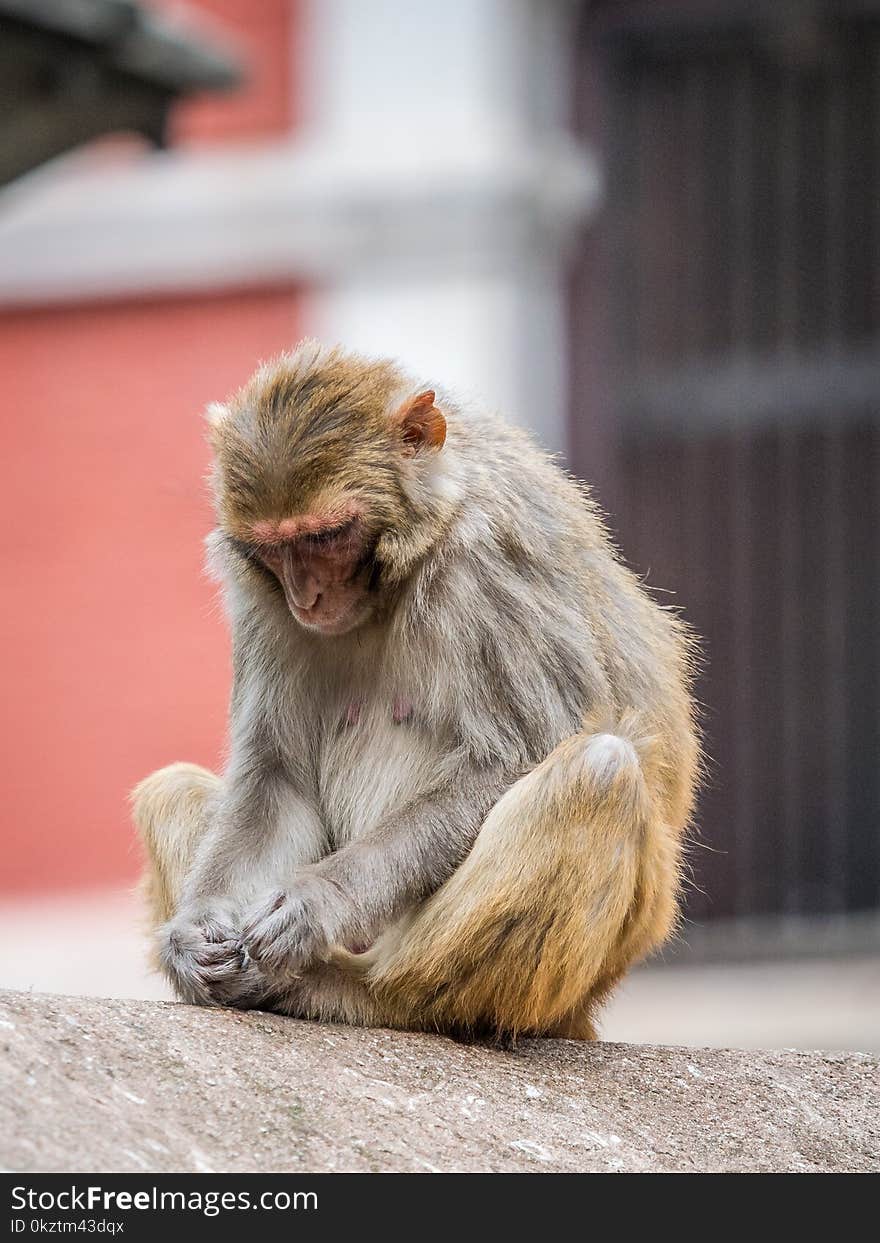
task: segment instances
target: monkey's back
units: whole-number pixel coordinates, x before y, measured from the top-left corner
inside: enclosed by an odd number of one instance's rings
[[[673,611],[660,605],[621,560],[587,487],[566,474],[523,432],[494,417],[478,414],[450,418],[449,445],[461,485],[460,508],[440,553],[414,587],[406,613],[406,633],[417,636],[425,671],[436,670],[436,696],[454,711],[454,730],[467,748],[488,760],[502,753],[524,770],[543,759],[563,738],[580,728],[586,715],[606,714],[610,721],[625,710],[637,713],[648,733],[659,735],[679,776],[673,796],[684,818],[698,758],[691,689],[695,652],[692,634]]]

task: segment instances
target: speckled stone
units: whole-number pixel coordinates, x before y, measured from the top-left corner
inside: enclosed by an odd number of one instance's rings
[[[318,1025],[259,1013],[199,1009],[172,1004],[0,992],[0,1164],[7,1171],[121,1172],[214,1171],[863,1171],[880,1169],[880,1061],[868,1055],[714,1050],[527,1040],[511,1051],[424,1034]]]

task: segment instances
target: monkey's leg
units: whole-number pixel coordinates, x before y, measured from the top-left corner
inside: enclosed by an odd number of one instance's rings
[[[151,930],[155,930],[172,918],[176,911],[185,880],[191,870],[197,845],[206,830],[211,807],[222,788],[221,780],[213,773],[194,764],[176,763],[155,772],[143,780],[132,793],[132,817],[145,847],[146,861],[143,888],[148,904]]]
[[[413,914],[383,935],[367,955],[337,954],[336,963],[363,979],[383,1011],[383,1021],[398,1026],[595,1037],[590,1011],[631,962],[667,937],[675,915],[680,836],[664,824],[651,789],[651,756],[634,729],[621,725],[616,733],[583,733],[563,741],[539,767],[515,784],[489,812],[470,854],[447,882]]]

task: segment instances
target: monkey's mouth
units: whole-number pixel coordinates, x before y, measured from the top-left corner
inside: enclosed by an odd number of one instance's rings
[[[288,600],[289,609],[296,621],[306,629],[326,635],[341,635],[352,629],[363,620],[365,610],[363,597],[359,596],[337,607],[327,606],[321,599],[306,609]]]

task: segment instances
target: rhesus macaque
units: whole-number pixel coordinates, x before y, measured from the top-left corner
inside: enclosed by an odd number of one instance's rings
[[[234,638],[230,757],[224,776],[178,763],[149,776],[134,793],[134,813],[148,856],[147,886],[160,964],[181,998],[194,1003],[267,1008],[298,1016],[464,1033],[531,1033],[594,1039],[594,1011],[628,966],[667,938],[675,920],[683,834],[690,816],[699,759],[690,691],[692,646],[683,624],[653,600],[618,559],[587,491],[559,470],[525,435],[492,415],[461,409],[392,365],[306,342],[259,370],[227,406],[210,407],[217,527],[209,538],[209,560],[223,583]]]

